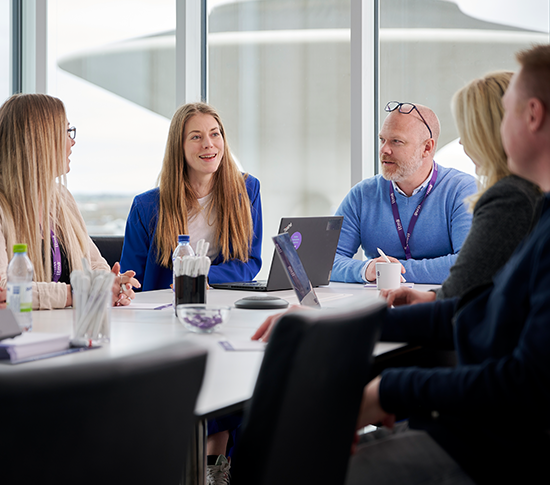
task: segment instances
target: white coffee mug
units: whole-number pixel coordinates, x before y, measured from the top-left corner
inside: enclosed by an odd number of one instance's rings
[[[386,289],[395,289],[400,287],[401,277],[401,264],[397,262],[376,262],[377,290]]]

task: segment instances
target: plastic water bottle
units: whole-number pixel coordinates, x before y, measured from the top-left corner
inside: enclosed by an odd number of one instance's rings
[[[7,273],[7,307],[11,309],[17,320],[21,331],[28,331],[32,330],[32,294],[33,266],[27,255],[27,244],[14,244],[13,249],[14,255],[8,266]]]
[[[172,255],[173,268],[173,306],[175,314],[177,315],[176,294],[177,296],[177,284],[176,275],[174,270],[176,266],[174,263],[177,258],[182,258],[185,256],[194,256],[195,254],[190,244],[190,235],[178,235],[178,245],[174,251]]]

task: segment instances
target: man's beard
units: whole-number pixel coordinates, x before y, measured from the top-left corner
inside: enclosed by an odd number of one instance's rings
[[[401,182],[407,179],[411,176],[418,171],[422,164],[422,160],[404,163],[405,162],[396,162],[393,160],[385,158],[384,161],[388,161],[393,163],[393,165],[387,166],[380,162],[381,168],[381,173],[384,179],[396,182],[397,183]]]

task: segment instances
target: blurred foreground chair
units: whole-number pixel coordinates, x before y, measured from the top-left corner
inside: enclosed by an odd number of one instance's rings
[[[55,365],[53,358],[44,366],[22,364],[17,368],[0,370],[0,406],[2,417],[0,448],[1,463],[0,482],[7,484],[104,485],[139,484],[176,485],[180,483],[195,420],[194,411],[197,396],[201,386],[206,362],[206,352],[184,341],[134,355],[86,362],[88,355],[81,355],[84,362],[72,365]],[[91,350],[89,357],[94,353],[102,350]]]
[[[369,371],[374,346],[379,337],[386,306],[382,301],[373,300],[343,312],[330,310],[296,312],[284,316],[274,329],[264,357],[252,399],[245,415],[242,431],[238,439],[232,465],[232,485],[304,484],[335,485],[344,483],[363,389],[369,379]]]
[[[91,238],[94,243],[98,248],[103,257],[111,268],[116,262],[120,262],[120,261],[124,240],[124,236],[91,236]]]

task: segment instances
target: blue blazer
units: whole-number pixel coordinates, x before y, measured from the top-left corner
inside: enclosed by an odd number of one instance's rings
[[[159,189],[155,188],[135,197],[126,223],[125,236],[121,259],[121,271],[133,270],[144,291],[170,288],[172,281],[172,270],[159,265],[157,261],[157,248],[154,242],[158,219],[159,201]],[[258,180],[249,174],[246,180],[246,187],[251,204],[251,212],[253,224],[253,238],[249,255],[249,260],[245,263],[239,260],[229,260],[224,263],[222,256],[218,255],[212,263],[208,277],[211,283],[253,280],[261,268],[262,216],[260,190],[260,184]]]

